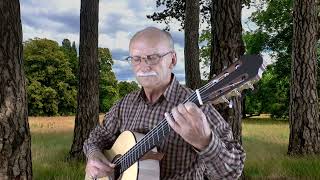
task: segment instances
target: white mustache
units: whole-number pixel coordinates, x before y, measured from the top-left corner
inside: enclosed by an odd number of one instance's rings
[[[153,76],[157,76],[157,73],[153,71],[146,72],[138,71],[137,74],[138,77],[144,77]]]

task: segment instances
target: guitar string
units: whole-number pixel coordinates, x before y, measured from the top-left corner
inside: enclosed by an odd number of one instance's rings
[[[141,140],[143,141],[138,141],[140,142],[138,146],[135,146],[135,148],[129,150],[128,153],[124,154],[121,159],[117,159],[119,160],[121,164],[125,164],[125,165],[127,169],[128,165],[126,162],[127,160],[130,161],[133,159],[127,159],[131,157],[128,155],[132,155],[132,154],[136,155],[136,152],[140,153],[139,148],[143,146],[145,142],[149,142],[151,139],[151,137],[154,143],[154,138],[153,136],[159,132],[155,131],[145,135],[147,136]],[[166,126],[168,125],[165,120],[164,118],[158,125],[160,127],[154,128],[157,129],[163,129],[165,125]],[[188,102],[189,98],[192,101],[197,99],[198,98],[193,95],[195,95],[194,93],[188,98],[183,102]],[[220,89],[219,90],[227,88],[243,82],[243,79],[242,81],[232,84]],[[212,81],[206,85],[209,85],[207,86],[203,86],[206,87],[200,90],[201,91],[208,87],[210,84],[211,83],[213,83]],[[210,94],[208,95],[203,97],[203,99],[204,99],[208,98]],[[144,149],[148,149],[145,145],[145,147]],[[133,162],[129,162],[130,165]],[[141,153],[143,150],[143,149],[141,149]],[[159,136],[158,134],[158,138],[159,140]],[[167,130],[170,131],[170,129]],[[149,146],[148,146],[149,148],[151,147]],[[138,153],[137,157],[139,155]],[[171,113],[170,115],[172,116]],[[125,161],[124,163],[122,162]],[[117,163],[119,163],[118,161]],[[130,151],[132,152],[129,152]]]
[[[136,153],[136,151],[135,149],[142,147],[143,143],[144,143],[150,140],[153,135],[157,134],[159,133],[155,130],[153,131],[148,131],[151,133],[147,133],[144,138],[140,141],[138,141],[136,146],[134,146],[135,148],[130,149],[130,150],[118,159],[115,162],[115,164],[119,163],[119,161],[121,161],[120,163],[122,163],[126,158],[127,160],[127,156],[132,155],[134,153]],[[165,118],[154,128],[156,129],[160,129],[164,128],[165,125],[169,125],[164,123],[167,122]],[[184,103],[190,100],[192,101],[196,99],[197,97],[195,93],[193,93],[182,103]],[[205,91],[210,85],[211,87],[212,82],[212,81],[210,82],[198,90],[201,92],[201,93]],[[171,116],[171,113],[170,114]]]
[[[133,159],[127,159],[131,157],[128,155],[132,155],[132,154],[136,155],[136,152],[140,153],[139,148],[143,146],[145,142],[149,142],[152,137],[153,143],[154,141],[154,137],[152,136],[159,133],[156,130],[155,133],[152,132],[148,134],[146,134],[145,140],[140,141],[138,141],[142,143],[140,144],[139,142],[139,145],[132,149],[128,150],[129,153],[123,155],[120,163],[125,165],[125,168],[131,167],[128,165],[132,163],[133,162],[129,162],[129,164],[126,163],[127,160],[130,161]],[[166,125],[169,129],[167,121],[164,118],[159,124],[157,128],[154,129],[163,129]],[[236,84],[240,84],[245,81],[243,80],[238,82],[237,82],[227,86],[220,89],[218,90],[229,88],[227,87],[238,85]],[[187,98],[184,102],[188,102],[189,98],[192,101],[197,99],[198,98],[194,96],[195,94],[193,93],[192,95]],[[203,97],[203,99],[204,99],[208,98],[210,94],[208,95]],[[206,88],[204,88],[200,90],[202,91]],[[148,149],[145,145],[145,147],[144,149]],[[207,84],[208,86],[211,82]],[[141,153],[143,150],[143,149],[141,149]],[[159,140],[159,136],[158,134],[158,138]],[[170,115],[172,116],[171,112]],[[170,129],[167,130],[170,131]],[[129,152],[130,150],[132,151],[130,152]],[[138,153],[137,157],[139,155]],[[125,161],[124,163],[122,162]],[[150,149],[150,146],[149,147]]]
[[[154,131],[150,131],[150,133],[147,133],[145,137],[140,141],[137,144],[137,145],[133,147],[126,153],[114,162],[118,165],[120,160],[120,165],[125,164],[126,168],[128,168],[128,164],[125,162],[130,161],[129,164],[133,163],[132,160],[133,159],[127,159],[134,154],[135,156],[137,152],[143,151],[143,149],[139,150],[141,147],[145,146],[144,150],[145,149],[147,149],[149,150],[150,146],[148,146],[149,148],[148,148],[144,145],[146,142],[150,142],[150,140],[153,140],[154,143],[154,135],[160,133],[156,130]],[[170,127],[168,127],[168,123],[167,122],[165,118],[156,126],[155,130],[156,129],[164,129],[165,126],[167,126],[169,131],[170,131]],[[217,83],[214,81],[210,81],[210,82],[198,90],[202,93],[208,90],[207,88],[213,87],[211,85]],[[198,98],[195,93],[193,93],[182,103],[185,103],[189,101],[189,100],[193,101],[197,99]],[[232,84],[220,89],[219,90],[227,88],[231,86],[234,86],[243,82],[245,81],[243,79],[242,81]],[[211,95],[210,94],[203,96],[202,100],[203,99],[205,99],[209,97]],[[221,76],[218,81],[222,78],[227,77],[225,76]],[[159,140],[159,136],[158,134],[158,138]],[[170,115],[172,116],[171,112]],[[138,156],[140,154],[136,155]]]
[[[128,161],[133,161],[130,159],[128,160],[128,158],[134,154],[136,155],[136,152],[140,153],[139,152],[141,147],[143,146],[147,147],[143,144],[146,142],[150,142],[148,141],[153,140],[154,142],[154,135],[157,135],[158,137],[158,139],[160,139],[159,135],[159,131],[155,130],[153,131],[148,131],[151,133],[147,133],[144,138],[140,141],[137,142],[137,145],[122,156],[115,162],[116,164],[120,162],[122,164],[126,164],[124,165],[128,166],[127,163],[122,163]],[[154,128],[157,129],[164,129],[166,125],[168,125],[166,120],[165,118]],[[147,148],[146,148],[144,149],[149,149]],[[170,132],[170,129],[169,130]],[[143,149],[142,150],[143,152]]]
[[[156,131],[148,131],[151,133],[147,133],[143,139],[136,144],[138,145],[135,146],[122,156],[114,162],[117,164],[121,161],[120,163],[123,164],[123,161],[127,161],[129,155],[131,156],[132,154],[138,152],[139,154],[139,148],[143,146],[144,143],[150,141],[152,137],[153,141],[154,141],[153,135],[157,134],[159,133],[155,130]],[[206,89],[212,87],[212,85],[210,85],[215,83],[214,81],[210,81],[209,83],[199,89],[200,92],[202,93],[207,90],[209,89]],[[165,125],[166,126],[168,125],[166,119],[164,118],[156,127],[155,129],[163,129]],[[192,101],[196,100],[197,98],[196,94],[194,93],[193,93],[182,103],[185,103],[191,100]],[[170,115],[172,116],[171,112]],[[125,162],[124,164],[126,164]],[[170,129],[169,130],[170,132]]]
[[[133,148],[135,149],[130,149],[127,154],[126,152],[122,157],[122,159],[119,158],[116,162],[120,161],[124,158],[128,158],[126,156],[130,155],[137,152],[139,153],[139,149],[143,144],[143,143],[148,142],[155,134],[159,134],[158,133],[157,131],[150,131],[150,133],[147,133],[143,139],[136,144],[138,145]],[[201,94],[202,92],[207,91],[207,89],[210,85],[211,84],[215,84],[215,82],[214,81],[210,81],[210,82],[201,88],[200,89]],[[189,101],[189,98],[192,101],[197,99],[196,93],[195,95],[194,93],[190,95],[183,103],[185,103]],[[156,129],[163,129],[163,126],[161,125],[167,125],[169,124],[164,124],[162,123],[166,122],[164,118],[155,128]],[[201,99],[205,99],[209,97],[211,95],[209,94],[210,95],[206,95]],[[226,87],[220,89],[224,89],[235,84],[237,83],[235,83]],[[139,146],[140,144],[142,142],[141,146]],[[219,80],[222,78],[223,78],[222,76]],[[237,82],[240,83],[242,82]],[[172,116],[171,113],[170,115]]]

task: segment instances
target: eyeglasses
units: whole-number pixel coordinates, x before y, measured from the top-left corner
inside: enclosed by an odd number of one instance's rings
[[[159,54],[153,54],[145,56],[147,58],[143,58],[145,59],[145,63],[149,65],[154,65],[159,63],[159,62],[162,58],[163,57],[171,53],[173,53],[173,51],[170,51],[161,55]],[[133,65],[139,65],[141,63],[142,57],[140,56],[130,56],[124,59],[128,61]]]

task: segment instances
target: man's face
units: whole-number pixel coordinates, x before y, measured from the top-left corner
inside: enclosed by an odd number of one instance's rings
[[[172,70],[176,62],[176,58],[175,54],[166,42],[153,41],[151,40],[137,39],[131,43],[130,50],[130,56],[137,56],[142,57],[140,64],[136,65],[132,65],[134,73],[135,73],[137,80],[142,87],[146,88],[153,89],[166,85],[170,81],[171,75]],[[146,64],[146,56],[156,54],[162,55],[171,51],[172,51],[172,52],[160,58],[160,61],[156,64],[152,65]]]

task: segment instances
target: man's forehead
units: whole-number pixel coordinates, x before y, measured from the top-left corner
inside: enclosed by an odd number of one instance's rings
[[[162,53],[169,50],[169,46],[165,43],[161,42],[152,43],[136,42],[134,44],[133,42],[130,48],[130,54],[133,55],[147,55],[151,54]]]
[[[159,48],[141,48],[137,47],[139,48],[131,48],[130,52],[133,54],[141,54],[145,55],[157,53],[161,52],[161,49]]]

